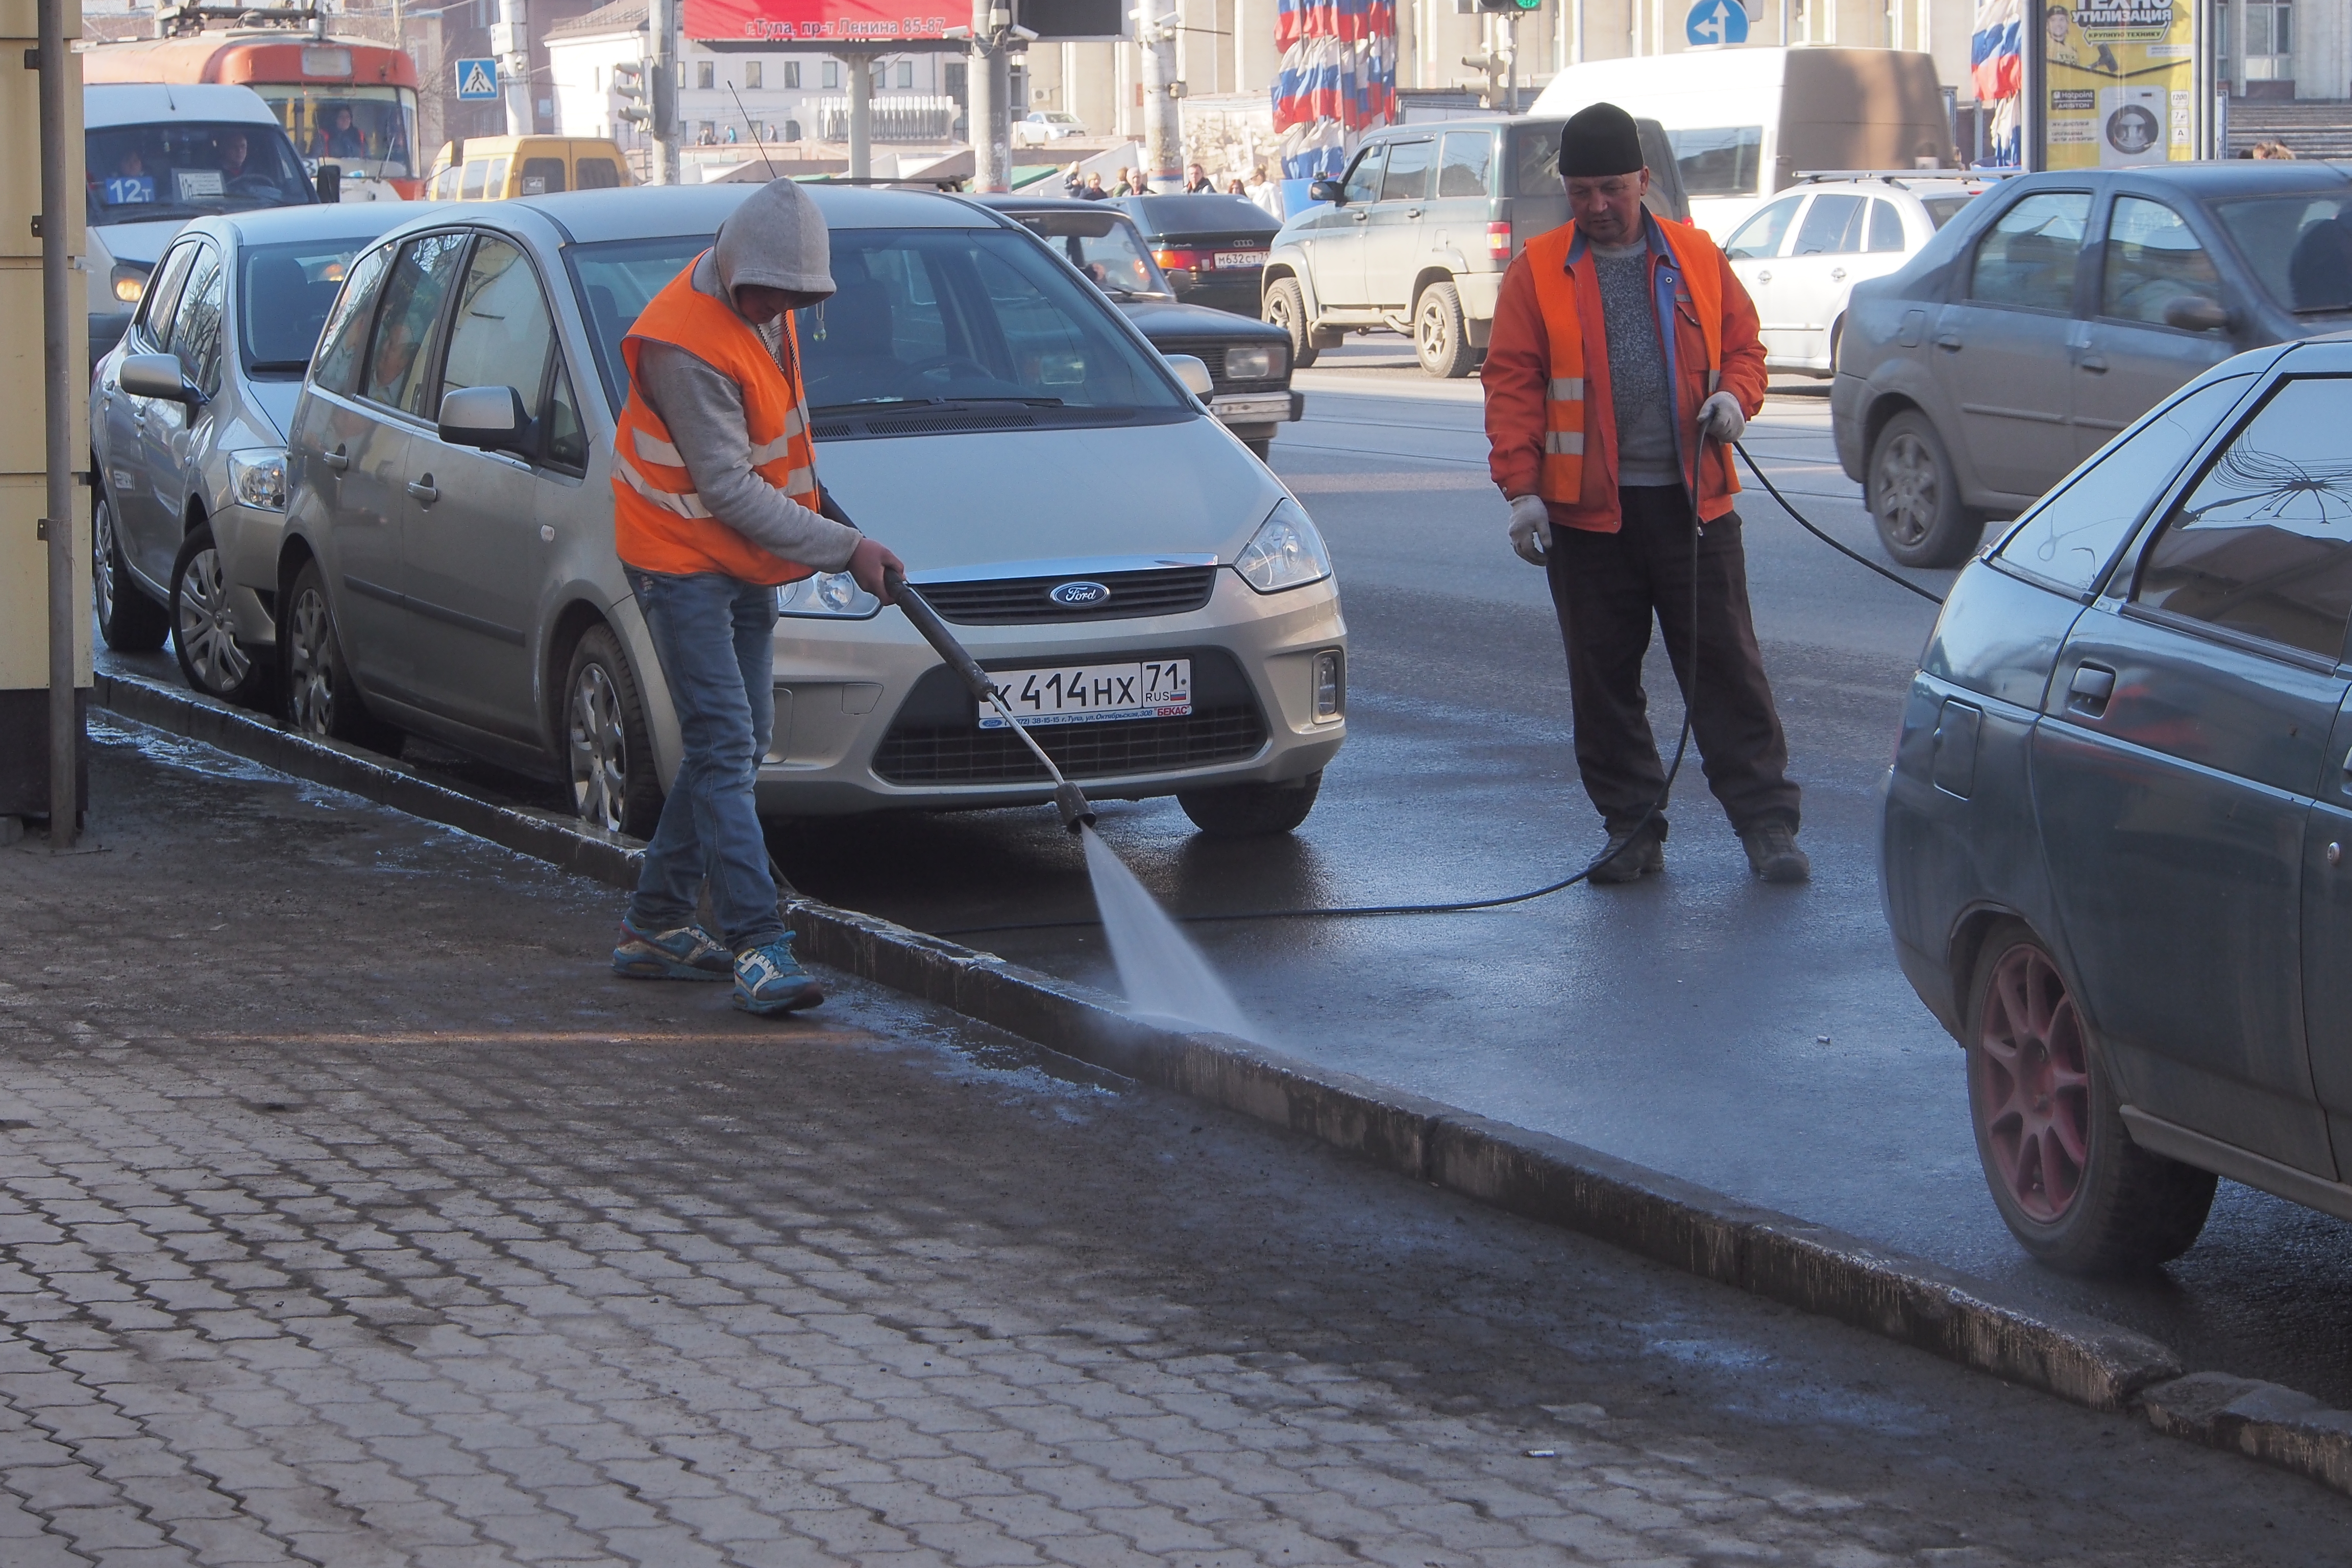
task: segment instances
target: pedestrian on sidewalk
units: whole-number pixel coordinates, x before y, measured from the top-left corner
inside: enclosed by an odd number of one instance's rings
[[[1511,505],[1510,541],[1520,557],[1546,568],[1569,661],[1576,754],[1582,781],[1608,831],[1591,881],[1623,884],[1663,868],[1664,772],[1648,720],[1641,671],[1656,619],[1690,714],[1706,779],[1762,880],[1790,883],[1809,879],[1810,860],[1797,844],[1801,792],[1786,775],[1787,746],[1752,625],[1730,447],[1762,404],[1768,383],[1755,307],[1713,241],[1696,226],[1657,220],[1642,205],[1650,180],[1633,117],[1606,102],[1582,109],[1562,128],[1559,160],[1571,221],[1528,242],[1502,281],[1483,377],[1492,476]],[[1695,609],[1697,668],[1691,669]]]
[[[614,542],[652,637],[680,726],[684,752],[613,952],[614,971],[630,978],[733,979],[735,1005],[759,1015],[781,1014],[819,1004],[824,994],[793,953],[756,810],[756,770],[772,738],[775,587],[822,572],[848,572],[863,590],[887,603],[885,570],[902,568],[894,553],[864,536],[817,484],[793,314],[834,294],[827,229],[812,199],[791,180],[767,184],[723,222],[712,245],[653,297],[622,343],[631,389],[615,432]],[[706,879],[720,931],[716,942],[695,917]]]

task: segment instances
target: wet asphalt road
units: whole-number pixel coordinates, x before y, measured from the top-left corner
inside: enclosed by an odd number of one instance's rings
[[[1816,878],[1801,889],[1759,887],[1692,762],[1675,795],[1665,876],[1623,889],[1581,889],[1507,910],[1436,918],[1212,923],[1191,928],[1270,1045],[1621,1155],[2140,1327],[2174,1345],[2191,1364],[2276,1380],[2352,1406],[2352,1349],[2341,1323],[2352,1293],[2352,1233],[2338,1222],[2226,1182],[2200,1243],[2160,1276],[2131,1283],[2071,1281],[2029,1263],[2008,1237],[1985,1191],[1969,1128],[1959,1051],[1917,1002],[1894,963],[1878,907],[1875,795],[1933,609],[1811,541],[1752,486],[1742,505],[1757,623],[1790,740]],[[1183,913],[1485,897],[1554,881],[1589,860],[1601,834],[1573,773],[1563,658],[1542,575],[1508,552],[1503,509],[1486,474],[1476,384],[1426,379],[1401,338],[1361,339],[1299,375],[1309,417],[1278,437],[1273,462],[1327,533],[1340,573],[1350,634],[1349,738],[1307,825],[1289,839],[1221,843],[1195,834],[1172,801],[1103,805],[1103,836],[1171,908]],[[808,893],[934,931],[1089,917],[1093,907],[1078,847],[1044,809],[778,825],[771,841],[788,875]],[[1745,444],[1818,524],[1874,555],[1870,525],[1831,447],[1825,384],[1782,382]],[[964,938],[1042,970],[1118,988],[1098,930],[1069,926]],[[492,794],[528,794],[530,787],[410,742],[411,759]],[[1649,682],[1661,748],[1671,748],[1681,713],[1662,653],[1654,648]],[[1949,574],[1916,574],[1939,593]]]

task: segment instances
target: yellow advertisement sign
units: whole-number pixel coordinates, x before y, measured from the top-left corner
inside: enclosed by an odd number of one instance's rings
[[[2112,167],[2188,160],[2193,156],[2195,12],[2187,0],[2026,0],[2028,16],[2040,15],[2046,98],[2046,168]]]

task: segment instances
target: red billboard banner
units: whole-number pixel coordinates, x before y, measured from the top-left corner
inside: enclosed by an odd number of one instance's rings
[[[686,37],[698,42],[772,44],[779,48],[816,44],[842,47],[862,45],[882,47],[910,42],[936,42],[948,26],[970,26],[971,13],[968,5],[950,16],[940,0],[685,0],[683,26]]]

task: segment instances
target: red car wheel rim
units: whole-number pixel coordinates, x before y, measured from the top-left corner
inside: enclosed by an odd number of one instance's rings
[[[2022,943],[2001,956],[1991,977],[1979,1029],[1976,1099],[1993,1174],[2024,1215],[2042,1223],[2055,1223],[2068,1215],[2079,1194],[2087,1165],[2090,1113],[2088,1061],[2083,1028],[2066,985],[2045,952]]]

